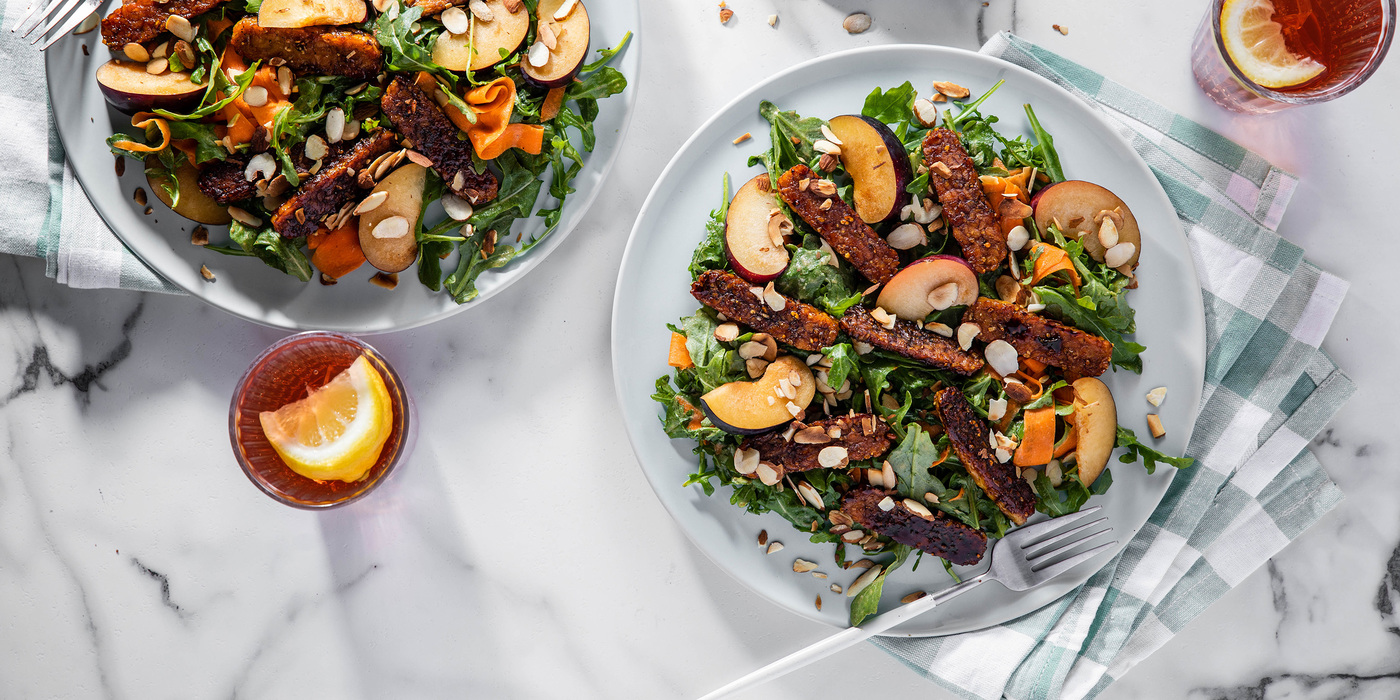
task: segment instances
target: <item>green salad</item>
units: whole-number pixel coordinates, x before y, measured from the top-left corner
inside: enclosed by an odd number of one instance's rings
[[[821,119],[762,102],[760,112],[770,125],[765,147],[747,161],[763,171],[736,188],[727,176],[689,267],[692,294],[703,306],[670,326],[672,374],[655,382],[662,427],[671,438],[693,441],[698,463],[683,485],[721,494],[752,514],[775,512],[815,543],[833,543],[836,566],[864,569],[853,585],[830,587],[851,598],[851,625],[876,612],[888,572],[930,553],[956,578],[953,565],[977,563],[988,544],[1038,511],[1053,517],[1075,511],[1111,486],[1110,455],[1121,447],[1120,463],[1188,467],[1192,460],[1163,454],[1118,423],[1113,395],[1098,377],[1111,370],[1141,373],[1144,347],[1133,340],[1136,319],[1129,303],[1142,237],[1129,206],[1103,185],[1067,179],[1053,139],[1027,104],[1028,134],[1006,134],[982,105],[1001,83],[975,99],[962,87],[944,82],[923,98],[909,82],[870,93],[858,113]],[[1165,397],[1165,387],[1147,398],[1156,405]]]

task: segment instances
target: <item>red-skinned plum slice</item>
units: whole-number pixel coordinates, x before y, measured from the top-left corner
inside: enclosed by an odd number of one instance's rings
[[[193,84],[189,79],[189,74],[184,72],[168,72],[157,75],[148,74],[144,63],[114,59],[100,66],[96,74],[97,81],[105,99],[115,108],[127,114],[158,109],[183,112],[197,105],[205,90],[205,86]]]
[[[788,265],[791,256],[783,244],[782,233],[792,231],[791,224],[782,213],[772,192],[769,176],[765,173],[755,177],[743,185],[731,200],[726,217],[725,246],[729,260],[736,273],[753,283],[764,283],[780,276]]]
[[[830,120],[829,125],[832,132],[841,142],[841,163],[854,181],[854,207],[862,220],[871,226],[897,218],[902,205],[908,198],[904,191],[912,179],[912,170],[904,146],[887,126],[877,120],[857,115],[841,115]]]
[[[717,428],[735,434],[758,434],[781,426],[793,420],[794,416],[789,404],[795,406],[799,412],[809,406],[815,395],[815,382],[811,371],[803,361],[793,356],[781,356],[767,366],[762,377],[754,381],[736,381],[720,386],[701,397],[701,409]],[[779,395],[785,389],[789,397]]]
[[[500,62],[502,49],[508,54],[514,52],[525,38],[530,28],[530,14],[523,4],[512,14],[503,0],[487,0],[486,4],[493,16],[490,22],[477,21],[472,23],[472,32],[455,35],[445,31],[439,34],[432,49],[432,61],[451,70],[482,70]]]
[[[934,255],[915,261],[898,272],[883,288],[877,299],[877,306],[903,319],[921,320],[934,311],[973,303],[979,294],[978,279],[964,259],[947,255]]]
[[[1121,224],[1114,218],[1118,243],[1131,243],[1134,251],[1125,264],[1130,268],[1136,266],[1141,250],[1141,236],[1138,223],[1125,202],[1106,188],[1086,181],[1071,180],[1054,184],[1038,192],[1032,199],[1035,221],[1041,231],[1046,231],[1051,221],[1056,221],[1066,237],[1079,240],[1092,258],[1103,262],[1107,251],[1098,236],[1106,212],[1116,212],[1121,215]]]
[[[569,0],[540,0],[536,14],[539,25],[548,25],[557,38],[555,48],[547,52],[547,60],[541,65],[535,65],[530,59],[530,51],[542,51],[545,47],[530,46],[520,63],[523,74],[533,83],[545,88],[563,87],[571,82],[586,61],[590,40],[590,23],[587,11],[582,0],[574,1],[568,14],[562,19],[555,19],[555,14]],[[539,30],[537,25],[537,45],[541,41],[538,37]]]

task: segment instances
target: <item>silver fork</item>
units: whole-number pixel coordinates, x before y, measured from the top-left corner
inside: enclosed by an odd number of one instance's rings
[[[1100,510],[1098,505],[1081,511],[1014,530],[996,543],[989,554],[990,566],[984,573],[868,620],[859,627],[851,627],[753,672],[705,696],[700,700],[713,700],[778,677],[842,650],[902,623],[954,598],[989,580],[996,580],[1011,591],[1023,591],[1039,586],[1115,545],[1114,540],[1066,557],[1076,547],[1111,531],[1109,526],[1089,534],[1084,533],[1106,522],[1105,517],[1065,529]]]
[[[97,11],[103,0],[32,0],[25,13],[10,31],[15,32],[23,30],[22,38],[28,38],[37,28],[44,27],[31,41],[32,45],[44,39],[43,51],[74,29],[84,20]]]

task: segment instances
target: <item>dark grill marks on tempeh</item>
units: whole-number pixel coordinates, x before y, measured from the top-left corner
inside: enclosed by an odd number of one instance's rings
[[[977,484],[1014,524],[1020,525],[1035,512],[1036,497],[1031,488],[1018,474],[1017,468],[1011,464],[998,462],[990,445],[991,430],[988,425],[968,402],[959,388],[949,387],[936,394],[937,412],[957,456]]]
[[[1113,347],[1111,342],[1101,337],[1031,313],[1014,304],[984,297],[979,299],[965,312],[963,320],[978,325],[980,329],[978,338],[986,342],[1003,339],[1015,348],[1019,356],[1032,359],[1061,369],[1069,381],[1086,376],[1098,376],[1107,371],[1111,360]]]
[[[765,302],[758,299],[751,290],[750,284],[734,274],[711,269],[703,274],[693,283],[691,293],[697,300],[730,318],[755,330],[768,333],[780,342],[805,351],[814,352],[835,343],[839,328],[835,319],[813,306],[785,297],[786,303],[783,311],[775,311]]]
[[[198,188],[217,203],[226,206],[232,203],[254,197],[257,193],[255,184],[246,180],[245,173],[250,157],[246,155],[236,154],[228,156],[228,160],[211,162],[202,166],[197,181]]]
[[[302,183],[298,190],[280,206],[272,218],[273,228],[283,237],[302,237],[316,231],[322,219],[339,211],[343,206],[359,197],[362,191],[356,177],[375,158],[394,149],[397,145],[393,134],[381,129],[359,140],[337,158],[324,164],[320,170]],[[295,214],[300,209],[302,216]]]
[[[412,143],[412,147],[432,161],[432,167],[441,177],[449,190],[475,204],[490,202],[497,197],[499,184],[495,175],[489,171],[479,174],[472,167],[472,147],[469,141],[459,138],[459,131],[438,106],[433,99],[415,86],[411,78],[399,75],[389,84],[381,100],[382,111],[402,135]]]
[[[963,250],[965,258],[977,274],[984,274],[998,268],[1009,254],[1006,240],[1000,229],[998,216],[986,199],[975,165],[963,147],[956,132],[940,128],[929,131],[923,142],[924,165],[929,171],[930,182],[934,188],[943,207],[943,216]]]
[[[233,26],[229,45],[247,61],[281,58],[286,62],[286,66],[296,74],[335,75],[364,80],[373,77],[382,70],[382,56],[380,47],[374,37],[366,32],[339,27],[321,26],[298,28],[264,28],[259,25],[255,17],[249,16],[242,19]]]
[[[958,565],[970,565],[979,562],[986,550],[987,539],[985,534],[936,510],[932,510],[933,518],[926,518],[908,509],[895,491],[885,491],[875,487],[867,486],[850,490],[842,499],[841,510],[865,529],[885,536],[901,544],[914,547]],[[882,510],[878,505],[886,496],[895,500],[895,507],[888,511]]]
[[[985,360],[960,349],[953,341],[926,330],[919,329],[912,321],[898,320],[892,330],[881,325],[871,316],[868,308],[858,305],[847,310],[840,321],[841,328],[853,338],[900,355],[964,375],[972,375],[982,369]]]
[[[759,452],[761,461],[773,464],[781,468],[781,473],[799,472],[819,468],[818,455],[822,449],[832,446],[844,447],[847,451],[848,460],[854,462],[875,459],[884,455],[893,444],[893,436],[887,425],[873,414],[856,414],[830,417],[808,423],[804,426],[800,424],[793,424],[799,430],[808,427],[820,427],[829,434],[833,427],[840,431],[840,438],[831,438],[829,442],[817,444],[800,444],[784,439],[781,433],[768,433],[747,438],[740,444],[743,449],[755,449]]]
[[[192,18],[209,11],[222,4],[223,0],[170,0],[163,2],[156,0],[129,0],[116,8],[101,21],[101,33],[104,44],[114,52],[121,53],[124,46],[130,43],[144,44],[165,32],[167,19],[173,15]]]
[[[805,165],[798,164],[781,175],[778,180],[779,192],[784,201],[836,251],[872,283],[883,284],[895,275],[900,265],[898,254],[836,194],[823,195],[813,190],[812,184],[820,179]],[[827,209],[822,208],[823,202],[830,202]],[[805,188],[801,184],[804,180],[809,181]]]

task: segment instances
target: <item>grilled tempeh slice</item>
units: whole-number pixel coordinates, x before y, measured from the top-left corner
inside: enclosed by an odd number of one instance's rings
[[[838,253],[848,261],[871,282],[883,284],[893,277],[899,266],[899,255],[836,194],[821,195],[811,185],[820,179],[805,165],[798,164],[778,177],[779,192],[784,201]],[[824,202],[830,202],[826,209],[822,208]]]
[[[273,228],[284,237],[302,237],[316,231],[322,219],[335,213],[345,205],[361,195],[356,173],[362,170],[375,158],[397,147],[395,137],[386,130],[381,129],[359,140],[347,150],[328,162],[314,175],[302,183],[294,195],[281,205],[272,218]]]
[[[1011,464],[998,462],[990,445],[991,431],[988,425],[968,402],[959,388],[950,387],[937,392],[936,397],[938,414],[956,454],[976,483],[1013,523],[1020,525],[1035,512],[1035,495],[1031,488],[1018,474],[1017,468]]]
[[[963,321],[977,324],[981,328],[978,338],[987,342],[1001,339],[1012,345],[1020,356],[1060,368],[1069,381],[1086,376],[1099,376],[1109,368],[1113,347],[1111,342],[1101,337],[1031,313],[1014,304],[984,297],[979,299],[965,312]]]
[[[129,0],[114,10],[101,21],[101,33],[104,44],[113,51],[120,53],[127,43],[143,44],[155,38],[166,31],[166,20],[173,15],[192,18],[209,11],[222,4],[224,0],[168,0],[164,2],[157,0]]]
[[[884,535],[901,544],[911,546],[959,565],[970,565],[979,562],[986,550],[987,539],[985,534],[936,510],[927,518],[912,511],[902,503],[902,498],[895,492],[868,486],[851,490],[842,499],[841,510],[865,529]],[[888,512],[880,508],[879,503],[886,497],[892,498],[896,504]]]
[[[432,167],[442,178],[448,189],[475,204],[490,202],[497,197],[499,184],[494,174],[489,171],[477,174],[472,166],[472,147],[469,141],[458,138],[459,130],[442,111],[432,98],[416,87],[411,76],[399,75],[387,87],[381,101],[381,109],[400,133],[412,143],[414,148],[432,161]]]
[[[260,26],[254,16],[247,16],[234,25],[229,44],[240,56],[249,61],[277,58],[284,59],[287,67],[296,74],[335,75],[364,80],[372,77],[382,70],[382,54],[376,39],[367,32],[333,26],[316,26],[300,28],[265,28]]]
[[[957,132],[940,128],[929,131],[923,142],[924,165],[929,171],[930,182],[933,186],[943,207],[943,216],[963,250],[964,256],[976,273],[984,274],[998,268],[1007,257],[1008,249],[1005,236],[1001,233],[998,217],[986,198],[974,163],[962,145]]]
[[[964,375],[971,375],[981,370],[985,363],[983,359],[962,350],[951,340],[917,327],[912,321],[898,320],[892,330],[884,327],[871,316],[870,308],[858,305],[847,310],[840,320],[841,328],[853,338],[924,363]]]
[[[838,334],[838,327],[835,319],[813,306],[784,297],[785,305],[782,311],[777,311],[753,294],[751,285],[732,273],[711,269],[703,274],[693,283],[691,293],[697,300],[730,318],[755,330],[768,333],[778,341],[802,350],[813,352],[834,344]]]
[[[257,193],[254,183],[247,180],[245,176],[245,170],[250,159],[248,155],[232,154],[227,160],[210,162],[202,167],[196,182],[199,189],[217,203],[226,206],[232,203],[254,197]]]
[[[767,433],[745,439],[741,444],[741,448],[758,450],[761,460],[781,467],[782,473],[799,472],[819,468],[818,455],[822,449],[832,446],[845,447],[849,461],[853,462],[874,459],[884,455],[893,444],[893,436],[887,425],[874,414],[856,414],[830,417],[808,423],[805,428],[818,427],[829,435],[834,427],[841,437],[829,438],[828,442],[817,444],[802,444],[784,439],[781,433]],[[800,425],[795,425],[800,430],[804,428]]]

